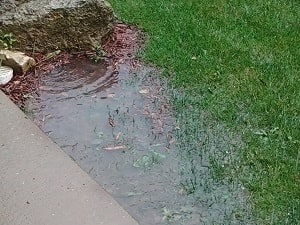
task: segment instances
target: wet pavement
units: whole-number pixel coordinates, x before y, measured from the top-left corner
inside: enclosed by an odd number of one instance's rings
[[[114,225],[137,225],[138,223],[102,188],[86,173],[76,165],[76,163],[55,144],[15,105],[0,90],[0,114],[3,119],[0,120],[0,220],[0,225],[18,225],[22,224],[39,225],[51,225],[55,224],[64,225],[93,225],[97,224]]]

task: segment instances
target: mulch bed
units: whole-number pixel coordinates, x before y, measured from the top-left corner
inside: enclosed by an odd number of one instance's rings
[[[85,51],[73,53],[61,52],[59,51],[55,52],[51,55],[44,55],[40,53],[28,54],[36,60],[36,67],[24,74],[15,74],[12,80],[7,84],[0,87],[0,88],[14,103],[20,107],[24,107],[26,99],[38,93],[42,76],[50,72],[55,68],[69,63],[74,58],[87,58],[94,59],[98,57],[107,62],[114,70],[118,71],[118,64],[123,63],[128,63],[130,66],[135,67],[139,66],[138,61],[135,57],[137,51],[143,43],[142,35],[137,28],[123,24],[116,24],[111,34],[101,48],[101,49],[104,54],[100,56],[96,55],[98,51]]]

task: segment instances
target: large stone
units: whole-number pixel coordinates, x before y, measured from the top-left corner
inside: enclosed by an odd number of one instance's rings
[[[90,50],[99,45],[112,29],[115,19],[111,6],[105,0],[14,0],[0,0],[0,28],[3,33],[12,33],[17,40],[14,44],[14,48],[23,51],[34,51],[47,52],[57,50]]]
[[[30,1],[31,0],[0,0],[0,15],[7,11],[8,11],[18,6],[23,3]]]
[[[29,70],[31,67],[35,66],[36,63],[34,59],[28,56],[21,52],[16,51],[4,50],[0,50],[0,57],[1,57],[3,61],[2,62],[3,65],[10,67],[13,69],[14,73],[18,74],[22,73],[22,74]]]

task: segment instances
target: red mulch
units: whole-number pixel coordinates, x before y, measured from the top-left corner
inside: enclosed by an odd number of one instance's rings
[[[29,55],[35,59],[37,63],[34,69],[24,74],[16,74],[10,82],[4,86],[0,87],[1,90],[16,104],[20,107],[22,107],[27,98],[37,93],[39,89],[42,76],[52,71],[56,67],[69,63],[74,57],[85,58],[93,58],[95,53],[91,51],[82,51],[84,52],[70,53],[62,52],[48,59],[46,56],[39,53]],[[117,64],[127,63],[133,67],[138,66],[138,62],[135,57],[136,52],[142,43],[141,33],[134,27],[123,24],[117,24],[114,28],[111,34],[103,45],[102,47],[106,54],[104,57],[111,66],[117,71]]]
[[[103,50],[107,53],[107,57],[109,57],[113,65],[117,65],[119,63],[125,63],[126,62],[133,66],[137,66],[137,61],[135,57],[136,52],[141,46],[143,42],[142,34],[136,27],[130,26],[123,24],[117,24],[113,29],[112,33],[103,46]]]

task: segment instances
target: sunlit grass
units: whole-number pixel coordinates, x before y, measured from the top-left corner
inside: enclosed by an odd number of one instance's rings
[[[144,59],[164,69],[172,85],[178,92],[189,96],[189,100],[183,103],[178,99],[174,98],[174,107],[178,114],[188,115],[189,106],[197,109],[201,112],[207,112],[212,120],[219,121],[241,136],[245,146],[239,148],[241,162],[230,165],[235,174],[243,182],[250,192],[251,199],[255,207],[255,214],[258,219],[259,223],[272,224],[295,224],[300,221],[299,204],[300,189],[299,185],[300,89],[300,82],[299,65],[300,53],[299,49],[300,11],[299,2],[290,0],[230,0],[201,1],[197,0],[182,1],[176,0],[126,0],[122,1],[110,0],[118,16],[127,22],[137,25],[148,34],[148,41],[144,54]],[[181,117],[181,124],[191,121]]]

